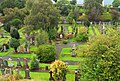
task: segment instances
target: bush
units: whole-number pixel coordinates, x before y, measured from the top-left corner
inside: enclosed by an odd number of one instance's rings
[[[68,66],[68,65],[61,61],[58,60],[56,61],[55,62],[51,64],[50,69],[53,73],[53,76],[55,80],[62,80],[63,76],[67,74]]]
[[[10,24],[11,23],[5,23],[4,30],[7,30],[5,31],[10,32],[10,27],[11,29]]]
[[[15,28],[19,29],[21,24],[22,24],[22,21],[19,19],[13,19],[10,23],[11,25],[17,27]]]
[[[44,44],[48,44],[49,42],[49,40],[48,33],[42,30],[41,30],[38,34],[35,39],[36,41],[36,45],[38,46]]]
[[[37,50],[37,56],[41,63],[42,62],[51,62],[55,60],[56,53],[56,49],[55,46],[51,45],[40,45]]]
[[[10,32],[11,37],[14,38],[19,39],[20,37],[18,30],[15,28],[13,28]]]
[[[20,46],[20,43],[18,39],[12,38],[10,40],[10,47],[14,48],[15,52],[17,52],[17,48]]]
[[[84,26],[89,27],[90,26],[90,22],[87,20],[85,21],[84,22]]]
[[[68,42],[68,40],[63,40],[63,44],[67,44]]]
[[[104,35],[97,37],[89,42],[88,43],[87,47],[83,49],[83,56],[88,60],[86,60],[83,62],[81,62],[81,72],[82,70],[81,78],[86,79],[88,80],[85,80],[80,80],[82,81],[86,81],[90,80],[88,81],[119,81],[120,73],[120,65],[119,67],[120,63],[120,34],[116,34],[115,37],[113,34],[115,33],[113,33],[109,36]],[[80,50],[81,52],[81,49]]]
[[[77,37],[76,36],[76,41],[79,42],[86,42],[88,39],[88,35],[85,33],[79,33]]]
[[[30,65],[30,70],[37,70],[38,69],[37,65],[38,67],[39,65],[38,66],[36,62],[36,58],[37,59],[35,55],[34,55],[31,60]]]
[[[48,32],[49,40],[53,40],[57,38],[56,37],[57,33],[55,29],[52,29]]]

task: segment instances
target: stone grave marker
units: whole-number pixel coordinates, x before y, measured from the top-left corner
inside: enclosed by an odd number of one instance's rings
[[[24,70],[25,69],[29,68],[27,61],[27,59],[25,57],[23,60],[24,64],[23,68],[24,66]]]
[[[31,79],[30,74],[30,72],[28,68],[26,69],[25,70],[25,79]]]
[[[20,58],[18,58],[17,61],[17,68],[22,68],[22,65],[20,61]]]
[[[4,60],[4,66],[7,67],[8,67],[8,61],[6,60]]]

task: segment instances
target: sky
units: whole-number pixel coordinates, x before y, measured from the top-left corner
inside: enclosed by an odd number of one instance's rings
[[[104,3],[107,4],[112,4],[113,0],[104,0]],[[84,1],[85,0],[77,0],[78,4],[82,4]]]

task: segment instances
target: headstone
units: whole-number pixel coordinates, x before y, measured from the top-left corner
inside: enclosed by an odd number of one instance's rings
[[[29,69],[25,69],[25,79],[31,79],[30,74],[30,73]]]
[[[8,66],[11,68],[15,65],[12,63],[12,59],[11,58],[7,59],[11,62],[10,63]]]
[[[20,45],[18,48],[18,53],[20,53]]]
[[[52,76],[52,71],[49,71],[50,75],[49,81],[54,81],[54,78]]]
[[[78,81],[77,70],[75,70],[75,81]]]
[[[38,71],[40,67],[39,66],[39,61],[40,60],[36,59],[36,68]]]
[[[4,50],[5,53],[7,51],[6,46],[3,46]]]
[[[27,59],[25,57],[23,60],[24,64],[23,68],[24,66],[24,69],[28,69],[29,67],[27,61]]]
[[[19,57],[17,60],[17,68],[22,68],[22,67]]]
[[[47,67],[46,65],[45,70],[48,70],[48,66]]]
[[[33,42],[33,39],[31,37],[30,39],[30,44],[34,43]]]
[[[3,60],[4,59],[0,58],[0,67],[2,63],[4,66]]]
[[[8,67],[8,61],[6,60],[4,60],[4,66],[7,67]]]
[[[20,53],[23,53],[23,48],[24,47],[20,46]]]
[[[4,66],[5,65],[1,64],[1,74],[4,75],[5,75],[5,71]]]
[[[26,53],[26,48],[24,48],[24,53]]]
[[[74,50],[72,50],[72,57],[75,57],[76,56],[74,52]]]
[[[60,39],[64,38],[63,37],[62,33],[61,35],[60,33]]]

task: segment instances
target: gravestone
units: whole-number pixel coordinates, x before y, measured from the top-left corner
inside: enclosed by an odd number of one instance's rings
[[[17,61],[17,68],[22,68],[21,61],[20,63],[20,58],[18,58]]]
[[[75,57],[76,56],[74,52],[75,48],[76,50],[76,46],[77,45],[73,44],[72,49],[72,57]]]
[[[4,66],[7,67],[8,67],[8,61],[6,60],[4,60]]]
[[[45,70],[48,70],[48,66],[47,67],[46,65]]]
[[[25,47],[24,49],[24,53],[26,53],[27,52]]]
[[[11,62],[10,63],[8,66],[11,68],[14,67],[14,63],[13,65],[12,60],[11,58],[7,59]]]
[[[30,74],[30,73],[29,69],[25,69],[25,79],[31,79]]]
[[[49,71],[50,75],[49,81],[54,81],[54,78],[52,76],[52,71]]]
[[[5,53],[7,51],[6,46],[3,46],[4,50]]]
[[[1,64],[1,74],[4,75],[5,75],[5,69],[3,64]]]
[[[36,68],[38,71],[40,67],[39,66],[39,61],[40,60],[36,59]]]
[[[75,70],[75,81],[78,81],[77,70]]]
[[[63,34],[60,34],[60,39],[64,38],[63,37]]]
[[[24,47],[20,46],[20,53],[23,53],[23,48]]]
[[[23,68],[24,66],[24,69],[28,69],[29,67],[27,61],[27,59],[25,57],[23,60],[24,64]]]
[[[0,68],[2,63],[4,66],[3,60],[4,59],[0,58]]]
[[[20,45],[18,48],[18,53],[20,53]]]

